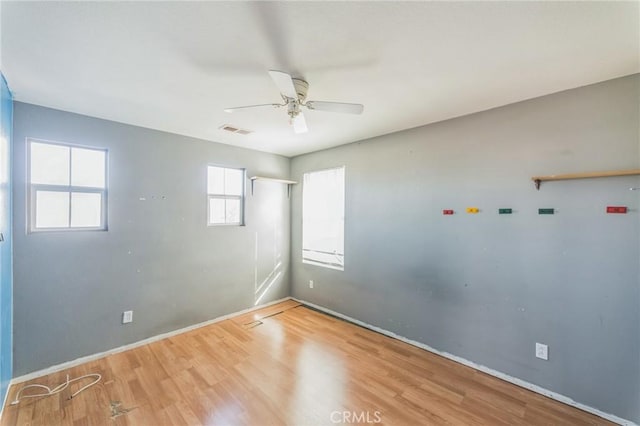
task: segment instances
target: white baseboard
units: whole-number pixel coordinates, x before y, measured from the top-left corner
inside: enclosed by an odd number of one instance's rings
[[[157,335],[132,343],[102,352],[82,357],[23,375],[12,379],[9,386],[60,371],[88,362],[92,361],[114,354],[122,352],[154,342],[186,332],[235,317],[255,310],[263,308],[288,300],[292,299],[290,296],[277,300],[256,306],[232,313],[179,329]]]
[[[409,339],[386,330],[366,323],[322,306],[297,298],[291,296],[291,299],[303,304],[371,330],[425,350],[464,365],[524,388],[545,396],[560,402],[577,408],[623,426],[638,426],[636,423],[599,410],[576,401],[568,397],[490,368],[449,353],[438,350],[420,342]]]

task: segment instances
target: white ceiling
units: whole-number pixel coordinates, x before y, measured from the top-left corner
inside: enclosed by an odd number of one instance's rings
[[[1,2],[1,67],[17,100],[122,122],[249,148],[292,156],[475,112],[563,90],[640,72],[640,8],[637,2],[203,2]],[[306,112],[309,134],[294,135],[283,110],[262,110],[232,114],[223,113],[223,108],[281,101],[278,93],[266,70],[281,69],[310,82],[309,99],[363,103],[366,107],[361,117],[314,111]],[[220,131],[218,127],[226,123],[255,131],[247,136]]]

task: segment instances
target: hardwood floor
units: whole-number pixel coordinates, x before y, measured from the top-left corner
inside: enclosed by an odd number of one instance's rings
[[[5,406],[1,425],[282,425],[382,424],[389,425],[559,425],[612,424],[602,419],[401,342],[288,301],[280,304],[214,324],[14,386],[10,390],[8,402],[12,401],[19,388],[31,382],[54,386],[64,381],[67,373],[71,378],[94,372],[102,374],[102,381],[69,401],[68,395],[84,384],[79,384],[60,394],[44,398],[22,400],[18,406]]]

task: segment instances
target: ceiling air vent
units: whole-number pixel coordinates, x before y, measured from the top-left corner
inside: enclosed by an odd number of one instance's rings
[[[227,124],[220,126],[219,129],[233,133],[236,133],[242,135],[247,135],[254,132],[249,130],[241,129],[238,128],[228,124]]]

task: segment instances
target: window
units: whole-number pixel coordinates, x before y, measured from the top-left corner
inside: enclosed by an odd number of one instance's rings
[[[62,230],[107,230],[106,214],[107,194],[106,184],[107,162],[107,151],[103,149],[89,148],[32,140],[28,140],[29,231]]]
[[[208,225],[244,225],[244,179],[245,173],[244,169],[238,169],[213,166],[208,166]]]
[[[345,192],[345,167],[340,167],[326,170],[305,173],[303,183],[303,223],[302,254],[303,262],[341,270],[344,270],[344,214]]]

